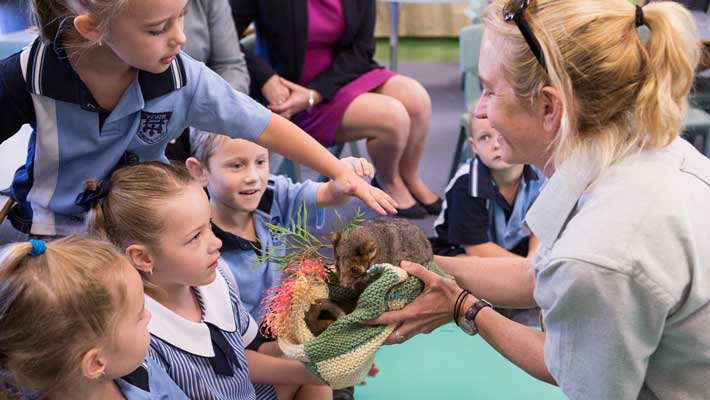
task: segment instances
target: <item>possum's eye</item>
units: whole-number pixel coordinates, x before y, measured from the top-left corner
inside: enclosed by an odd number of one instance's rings
[[[360,273],[360,267],[356,266],[352,266],[354,267],[351,267],[351,272],[352,274],[356,274]]]

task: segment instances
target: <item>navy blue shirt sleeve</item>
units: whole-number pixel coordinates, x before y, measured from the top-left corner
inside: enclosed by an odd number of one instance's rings
[[[24,124],[34,122],[35,116],[34,111],[34,107],[30,93],[27,91],[20,64],[20,53],[17,53],[7,58],[0,61],[0,143],[13,136]]]
[[[476,245],[485,243],[491,241],[489,233],[489,216],[486,204],[487,200],[483,198],[471,197],[469,193],[468,183],[468,179],[459,179],[451,189],[451,204],[448,205],[448,242],[452,244],[465,245]]]

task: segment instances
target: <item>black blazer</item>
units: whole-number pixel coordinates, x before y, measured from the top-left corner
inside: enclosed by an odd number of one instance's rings
[[[259,40],[268,50],[271,65],[248,49],[244,50],[252,84],[252,94],[261,98],[261,87],[275,73],[291,81],[299,83],[305,59],[308,25],[308,0],[230,0],[237,30],[241,37],[251,22],[255,22]],[[375,49],[374,30],[376,12],[374,0],[341,0],[345,19],[345,30],[340,40],[335,46],[332,65],[317,75],[308,86],[322,95],[324,101],[328,101],[340,88],[370,70],[381,67],[373,59]]]

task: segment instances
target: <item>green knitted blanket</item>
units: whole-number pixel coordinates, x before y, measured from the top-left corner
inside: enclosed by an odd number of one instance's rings
[[[424,284],[417,278],[409,275],[402,269],[389,264],[378,264],[369,268],[370,284],[359,297],[351,290],[331,285],[327,286],[327,296],[337,304],[357,303],[355,310],[351,313],[338,319],[317,337],[313,337],[303,321],[297,325],[300,332],[292,337],[304,338],[299,344],[279,336],[279,345],[287,356],[303,361],[309,370],[333,388],[342,388],[354,385],[364,380],[374,361],[374,354],[396,327],[396,325],[367,325],[363,323],[388,311],[401,309],[420,294]],[[441,275],[445,275],[432,261],[425,267]],[[299,303],[309,305],[311,302],[303,302],[293,299],[293,304]],[[304,305],[299,315],[303,316],[308,307]]]

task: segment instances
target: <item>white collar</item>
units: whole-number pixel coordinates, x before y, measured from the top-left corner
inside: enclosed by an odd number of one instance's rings
[[[152,318],[149,324],[149,330],[151,334],[183,350],[196,355],[206,357],[214,357],[214,351],[209,330],[205,322],[210,323],[223,331],[230,332],[236,332],[236,323],[228,287],[226,282],[222,275],[218,272],[214,281],[207,285],[196,288],[202,301],[203,322],[196,323],[183,318],[145,294],[145,306],[152,314]]]

